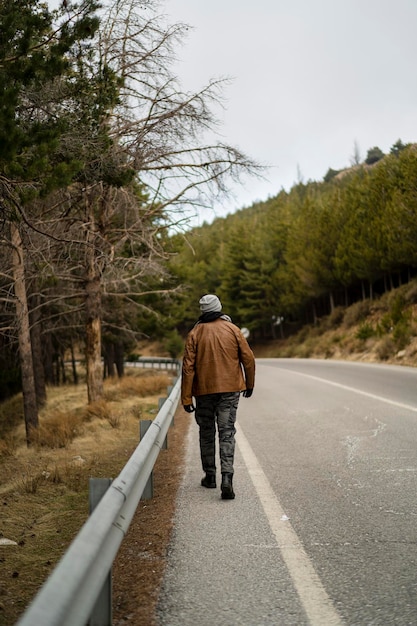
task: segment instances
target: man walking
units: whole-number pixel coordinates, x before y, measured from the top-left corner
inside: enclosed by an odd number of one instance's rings
[[[216,422],[218,431],[221,472],[222,476],[221,491],[221,499],[234,499],[233,483],[235,440],[235,424],[240,392],[247,398],[251,397],[254,388],[255,368],[255,361],[253,353],[239,328],[233,324],[229,316],[222,314],[222,304],[215,294],[207,294],[199,300],[201,314],[197,322],[187,337],[183,356],[181,401],[186,411],[190,413],[194,411],[199,430],[201,461],[205,475],[201,481],[201,485],[208,488],[216,488],[216,463],[215,454]],[[195,396],[196,406],[192,404]]]

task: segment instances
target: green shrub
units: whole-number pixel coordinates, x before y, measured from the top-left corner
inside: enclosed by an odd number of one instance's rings
[[[411,325],[409,318],[408,320],[404,317],[396,324],[393,330],[392,337],[398,350],[402,349],[409,343],[412,333]]]
[[[392,340],[397,350],[401,350],[408,344],[413,333],[412,322],[412,312],[410,308],[406,308],[406,301],[403,292],[397,294],[390,299],[390,310],[381,319],[378,325],[377,331],[380,336],[386,333],[391,333]]]
[[[184,348],[184,342],[177,330],[172,330],[169,334],[166,339],[165,344],[165,348],[168,352],[172,358],[177,358],[181,355]]]
[[[393,327],[392,319],[390,313],[385,313],[381,318],[377,325],[376,331],[379,336],[382,336],[392,331]]]
[[[405,300],[403,296],[399,293],[393,300],[391,304],[391,312],[390,310],[392,322],[394,326],[401,322],[407,314],[405,310]]]
[[[355,335],[357,339],[364,341],[374,336],[375,336],[376,332],[373,326],[368,322],[363,322],[359,327]]]

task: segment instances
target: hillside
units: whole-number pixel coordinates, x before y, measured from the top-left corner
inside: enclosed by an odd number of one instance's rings
[[[360,301],[348,307],[338,307],[329,315],[324,317],[315,325],[304,326],[299,332],[286,338],[265,343],[253,343],[253,348],[257,357],[277,357],[318,358],[387,363],[417,367],[417,281],[411,281],[410,283],[387,293],[379,299]]]
[[[295,328],[332,313],[336,309],[369,297],[372,303],[417,276],[417,198],[415,192],[417,169],[417,147],[411,144],[380,159],[376,162],[357,165],[323,181],[295,185],[288,193],[283,190],[274,197],[190,231],[185,238],[181,236],[172,239],[173,255],[170,261],[170,271],[179,284],[187,287],[169,312],[173,316],[170,320],[181,330],[191,324],[194,314],[190,302],[197,302],[202,293],[216,293],[222,301],[224,310],[240,325],[250,329],[253,341],[260,337],[271,337],[271,322],[278,316],[285,319],[285,336]],[[376,332],[381,338],[385,331],[385,320]],[[392,351],[386,345],[380,356]],[[402,342],[395,337],[395,349]]]

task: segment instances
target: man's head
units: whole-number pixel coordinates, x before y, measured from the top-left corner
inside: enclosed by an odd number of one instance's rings
[[[200,306],[201,313],[219,312],[223,309],[220,300],[216,295],[212,294],[207,294],[202,297],[199,302]]]

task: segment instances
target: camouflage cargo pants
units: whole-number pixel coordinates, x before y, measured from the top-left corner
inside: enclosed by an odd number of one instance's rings
[[[195,416],[199,429],[201,459],[203,470],[208,474],[216,474],[216,422],[218,431],[221,473],[233,473],[233,468],[235,445],[235,426],[236,416],[240,394],[238,391],[230,393],[219,393],[200,396],[196,397],[196,409]]]

